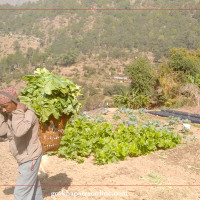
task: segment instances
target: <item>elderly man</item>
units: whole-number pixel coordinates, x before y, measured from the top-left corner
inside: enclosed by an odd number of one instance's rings
[[[42,192],[39,179],[38,178],[38,172],[41,160],[42,154],[42,149],[41,144],[38,137],[38,131],[39,123],[37,117],[32,109],[28,108],[23,104],[19,102],[17,94],[15,88],[11,87],[5,89],[0,92],[0,104],[1,108],[0,119],[0,136],[7,134],[9,142],[9,147],[12,154],[17,161],[19,166],[18,168],[19,172],[17,183],[15,187],[14,194],[15,200],[43,200]]]

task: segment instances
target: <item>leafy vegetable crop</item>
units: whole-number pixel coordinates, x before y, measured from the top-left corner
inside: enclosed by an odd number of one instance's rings
[[[175,133],[164,128],[160,129],[153,124],[140,125],[136,127],[135,125],[127,126],[123,124],[120,124],[114,128],[114,124],[106,123],[93,122],[84,117],[80,117],[82,118],[77,118],[66,126],[65,133],[60,143],[60,147],[57,152],[59,156],[72,159],[77,159],[78,162],[80,162],[80,158],[89,156],[93,152],[94,154],[95,162],[100,165],[118,161],[123,160],[128,156],[132,157],[150,153],[158,149],[163,149],[172,148],[181,143],[181,136]]]
[[[55,76],[54,74],[49,72],[46,68],[39,68],[33,73],[36,75],[30,75],[24,76],[23,80],[28,82],[27,87],[21,92],[20,97],[20,101],[24,103],[34,109],[34,110],[38,116],[40,121],[43,122],[47,121],[52,114],[57,120],[62,114],[71,115],[77,113],[81,105],[78,101],[78,96],[81,95],[81,90],[80,86],[75,85],[73,82],[65,78]]]

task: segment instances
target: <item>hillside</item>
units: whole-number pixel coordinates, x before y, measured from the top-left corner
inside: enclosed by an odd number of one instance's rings
[[[103,99],[105,96],[97,96],[110,93],[115,94],[116,87],[119,93],[121,87],[126,87],[130,84],[114,80],[114,77],[126,77],[126,65],[132,62],[136,59],[142,56],[147,56],[151,63],[157,68],[160,64],[164,64],[170,57],[170,50],[174,48],[183,48],[195,51],[200,47],[200,19],[199,10],[90,10],[67,10],[63,11],[19,10],[0,10],[1,17],[0,22],[0,39],[1,43],[0,48],[1,55],[0,56],[0,77],[3,84],[19,83],[23,75],[33,73],[35,68],[44,66],[58,74],[69,78],[80,84],[84,87],[84,95],[89,98],[96,95],[95,99]],[[187,1],[183,0],[168,1],[154,0],[147,1],[131,0],[118,1],[104,0],[99,1],[85,0],[49,0],[43,1],[42,0],[34,3],[28,2],[20,6],[15,7],[11,5],[0,5],[1,9],[15,8],[22,9],[54,9],[58,8],[73,9],[137,9],[200,9],[200,0]],[[174,95],[169,94],[166,99],[174,98]],[[91,90],[90,84],[94,86]]]
[[[168,49],[175,47],[182,47],[191,49],[195,49],[199,47],[199,11],[192,10],[190,11],[173,11],[167,10],[151,11],[140,10],[136,11],[14,11],[14,18],[9,17],[13,11],[1,11],[0,29],[2,34],[8,34],[9,32],[29,35],[33,35],[40,38],[47,45],[51,47],[52,53],[59,54],[69,48],[74,49],[85,54],[92,52],[104,52],[112,56],[116,56],[124,52],[136,50],[148,52],[153,52],[157,59],[168,55]],[[199,0],[195,1],[168,1],[163,3],[163,1],[124,1],[93,1],[89,0],[81,1],[60,0],[56,1],[50,0],[45,1],[40,1],[34,4],[28,3],[20,7],[24,9],[29,8],[37,9],[38,8],[47,8],[86,9],[94,8],[117,9],[146,8],[166,9],[175,8],[175,9],[200,8]]]

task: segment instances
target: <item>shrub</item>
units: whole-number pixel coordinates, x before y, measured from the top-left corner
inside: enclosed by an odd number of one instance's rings
[[[90,87],[89,90],[90,97],[91,96],[98,94],[98,90],[96,88],[92,87]]]
[[[96,73],[96,68],[87,66],[83,66],[84,74],[85,77],[89,77],[94,74]]]
[[[103,94],[109,96],[116,95],[121,93],[121,90],[124,90],[128,87],[118,84],[115,85],[104,87]]]
[[[148,96],[144,94],[139,93],[138,90],[128,90],[124,91],[122,90],[120,95],[114,95],[113,99],[115,104],[119,107],[123,106],[132,109],[136,109],[144,107],[149,106],[149,96]]]
[[[122,49],[116,48],[110,52],[110,57],[116,59],[118,59],[124,57],[126,54],[125,53],[120,50]]]
[[[82,112],[84,110],[86,111],[93,110],[100,107],[104,99],[104,96],[102,95],[97,94],[92,96],[91,96],[86,99],[82,104],[82,110],[81,108]]]
[[[104,51],[100,53],[99,56],[100,59],[104,59],[107,58],[107,52]]]

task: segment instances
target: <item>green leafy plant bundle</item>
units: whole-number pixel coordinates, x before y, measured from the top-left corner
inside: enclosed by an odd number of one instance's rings
[[[55,75],[44,68],[39,68],[33,73],[36,75],[30,75],[24,76],[23,80],[28,82],[27,86],[21,93],[19,97],[20,101],[24,103],[30,107],[35,111],[39,118],[40,122],[44,122],[48,120],[51,115],[57,119],[63,114],[70,115],[76,114],[79,110],[81,105],[78,100],[78,98],[81,94],[81,87],[75,84],[71,81],[65,78],[55,76]]]

